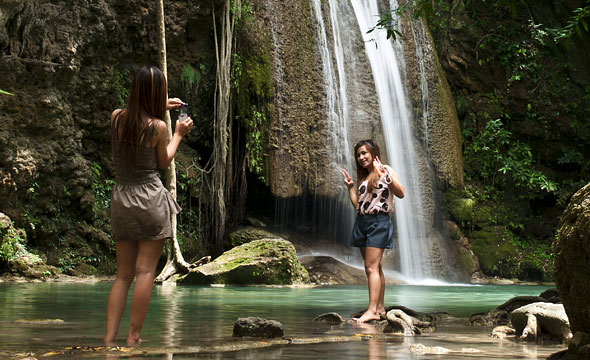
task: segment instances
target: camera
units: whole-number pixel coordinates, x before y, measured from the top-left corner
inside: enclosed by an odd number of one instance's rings
[[[179,108],[179,112],[178,121],[182,121],[189,117],[189,104],[187,103],[183,103]]]

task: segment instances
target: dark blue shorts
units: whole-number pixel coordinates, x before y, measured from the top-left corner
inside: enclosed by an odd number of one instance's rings
[[[352,233],[352,246],[357,247],[371,247],[385,249],[391,249],[393,246],[392,242],[393,228],[389,215],[384,213],[372,215],[359,215],[357,214]]]

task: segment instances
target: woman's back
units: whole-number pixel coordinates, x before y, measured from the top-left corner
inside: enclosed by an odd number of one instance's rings
[[[137,157],[135,158],[125,155],[133,153],[131,145],[123,143],[114,142],[113,147],[113,161],[115,169],[115,181],[120,184],[130,185],[150,183],[158,177],[157,166],[156,147],[151,148],[143,146],[139,146],[137,150]]]

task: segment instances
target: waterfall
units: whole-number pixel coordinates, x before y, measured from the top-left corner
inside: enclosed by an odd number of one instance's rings
[[[398,174],[405,189],[405,199],[396,200],[395,216],[398,236],[401,274],[409,281],[416,281],[431,276],[423,260],[429,256],[424,245],[428,234],[425,222],[420,188],[421,181],[418,166],[417,154],[420,150],[412,131],[412,119],[404,89],[404,78],[401,72],[403,55],[401,47],[386,38],[386,31],[378,29],[369,34],[366,33],[379,21],[379,10],[376,0],[352,0],[352,4],[365,45],[366,54],[369,60],[379,101],[380,112],[386,144],[388,162]]]
[[[302,32],[280,17],[298,8],[298,3],[269,1],[271,13],[271,35],[273,43],[276,86],[276,120],[275,125],[277,162],[283,166],[275,171],[276,180],[273,191],[276,197],[275,220],[279,225],[295,228],[304,236],[314,239],[317,251],[342,259],[342,246],[349,243],[354,213],[348,198],[348,193],[337,170],[344,167],[354,179],[356,169],[352,144],[362,139],[373,138],[383,148],[383,160],[397,172],[405,189],[405,198],[395,200],[396,252],[388,253],[400,258],[384,257],[384,268],[399,269],[404,280],[414,284],[440,273],[441,260],[434,228],[433,180],[428,159],[428,142],[429,94],[425,68],[408,62],[409,70],[419,67],[418,87],[422,87],[421,99],[414,94],[412,98],[419,99],[414,105],[423,109],[413,119],[407,86],[404,43],[387,39],[384,29],[367,33],[379,20],[379,8],[377,0],[310,0],[308,4],[313,27],[303,27],[310,32]],[[307,122],[309,128],[299,129],[298,115],[304,105],[312,103],[314,108],[306,107],[306,116],[312,112],[324,137],[312,140],[322,149],[312,148],[314,156],[297,145],[311,139],[318,129],[315,123]],[[293,38],[292,33],[315,37],[315,59],[303,68],[293,68],[294,54],[305,53],[307,37]],[[298,79],[289,74],[298,73],[300,69],[305,69],[314,80],[313,86],[301,88]],[[348,248],[344,253],[348,263],[359,263],[359,251]],[[421,33],[424,29],[421,23],[411,29],[413,34]],[[301,94],[322,95],[306,98],[312,101],[301,102]],[[415,49],[417,57],[429,56],[421,49]],[[384,0],[392,8],[398,5],[392,0]],[[331,254],[332,248],[341,249]],[[282,11],[277,19],[278,7]]]

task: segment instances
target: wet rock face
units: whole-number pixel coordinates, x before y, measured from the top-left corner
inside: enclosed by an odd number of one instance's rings
[[[562,216],[554,244],[556,281],[558,291],[570,321],[572,332],[590,332],[590,303],[588,299],[590,295],[590,283],[587,278],[590,273],[590,263],[588,259],[590,255],[590,183],[573,195],[568,206]]]
[[[274,320],[268,320],[256,317],[238,318],[234,324],[233,333],[233,337],[252,337],[271,338],[282,337],[284,333],[283,325],[279,322]]]
[[[108,233],[106,208],[97,206],[98,197],[108,198],[110,194],[104,180],[113,176],[110,160],[109,115],[111,111],[120,106],[134,70],[142,65],[156,62],[157,48],[155,2],[146,0],[127,2],[108,0],[89,2],[81,0],[64,1],[36,0],[2,0],[0,4],[0,89],[11,92],[14,96],[0,95],[0,196],[3,200],[0,207],[18,226],[26,230],[30,243],[46,252],[49,264],[56,264],[64,256],[55,249],[91,249],[87,257],[95,257],[109,252],[111,244]],[[216,3],[175,2],[166,6],[169,67],[169,84],[172,90],[179,82],[180,68],[195,59],[213,58],[211,49],[195,39],[194,19],[203,16],[206,25],[211,21],[211,7]],[[204,26],[208,35],[212,26]]]
[[[241,284],[294,285],[309,284],[309,276],[307,272],[299,262],[296,255],[295,249],[290,242],[280,239],[263,239],[253,241],[234,248],[224,253],[212,262],[192,270],[180,282],[184,284]]]

